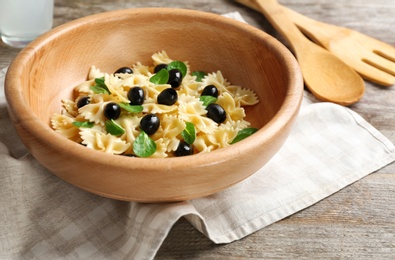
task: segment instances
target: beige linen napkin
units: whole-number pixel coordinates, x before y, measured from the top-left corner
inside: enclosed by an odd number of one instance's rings
[[[228,243],[241,238],[309,206],[367,175],[394,161],[395,157],[394,145],[378,131],[357,114],[348,108],[329,103],[312,103],[309,99],[309,95],[305,92],[304,104],[294,128],[285,144],[274,158],[254,175],[240,183],[222,192],[203,198],[184,202],[163,204],[145,204],[122,202],[100,197],[81,190],[61,180],[49,172],[27,152],[12,126],[6,108],[4,93],[0,95],[0,259],[152,259],[175,222],[184,216],[191,224],[215,243]],[[0,75],[0,93],[3,92],[4,75]]]

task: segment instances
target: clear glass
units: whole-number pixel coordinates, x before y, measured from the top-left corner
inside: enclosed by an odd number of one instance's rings
[[[0,0],[0,32],[3,42],[10,46],[18,48],[23,48],[34,39],[52,28],[53,18],[54,0]]]

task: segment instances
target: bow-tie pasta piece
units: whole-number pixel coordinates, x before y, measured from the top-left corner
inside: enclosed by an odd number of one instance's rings
[[[237,121],[241,120],[246,116],[243,108],[238,106],[233,98],[229,93],[225,92],[220,96],[218,98],[217,104],[221,105],[225,110],[227,113],[227,119],[233,121]]]
[[[140,62],[138,62],[132,66],[133,72],[134,73],[130,75],[142,76],[151,76],[152,74],[149,66],[142,65]],[[144,77],[139,77],[139,80],[143,80],[144,78]],[[136,83],[136,84],[140,84],[139,83],[138,81],[134,83]],[[146,77],[145,78],[146,79]]]
[[[210,152],[220,147],[213,145],[213,143],[209,140],[208,139],[208,135],[204,134],[198,134],[195,139],[194,144],[195,149],[201,153],[205,153]]]
[[[79,128],[77,127],[73,124],[74,120],[72,117],[55,113],[52,117],[51,120],[51,124],[55,131],[59,133],[69,139],[76,142],[81,142],[82,140],[79,134]]]
[[[105,125],[106,119],[104,115],[104,109],[107,104],[111,101],[107,101],[105,102],[91,103],[80,108],[79,111],[82,117],[83,117],[87,120],[96,124],[99,124],[103,126]]]
[[[141,118],[141,117],[129,115],[125,115],[116,120],[117,123],[124,129],[124,133],[120,138],[128,143],[133,144],[140,132],[139,129],[139,125]]]
[[[100,78],[104,76],[104,73],[100,71],[101,70],[95,67],[96,66],[91,66],[88,76],[88,81],[93,80],[96,78]]]
[[[205,87],[203,86],[213,85],[217,87],[219,92],[222,93],[226,93],[226,92],[230,93],[230,90],[227,88],[230,86],[230,82],[227,81],[223,76],[221,71],[216,71],[218,72],[208,73],[202,80],[202,86]]]
[[[70,117],[77,117],[78,115],[78,109],[76,105],[76,102],[71,100],[62,100],[62,105],[64,109],[63,111],[62,111],[64,115],[68,115]]]
[[[124,83],[122,79],[114,75],[105,74],[104,78],[104,82],[108,89],[111,94],[109,94],[112,100],[116,102],[129,102],[128,98],[127,97],[127,92],[124,87],[125,87],[123,83]]]
[[[154,65],[163,64],[168,64],[172,62],[173,60],[170,58],[169,57],[165,51],[161,51],[161,52],[156,53],[152,55],[152,59],[154,63]]]
[[[182,88],[179,91],[179,95],[183,95],[192,96],[196,97],[200,95],[199,92],[200,91],[201,91],[203,83],[202,82],[198,82],[196,81],[196,77],[189,74],[184,77],[183,82]]]
[[[82,144],[86,145],[89,148],[100,151],[113,154],[121,154],[125,152],[131,145],[130,143],[127,143],[121,139],[111,134],[102,133],[102,129],[94,127],[92,128],[81,128],[80,132],[82,140]]]
[[[143,112],[148,113],[156,113],[160,114],[169,113],[177,109],[177,107],[170,106],[154,103],[145,103],[147,104],[143,104]]]

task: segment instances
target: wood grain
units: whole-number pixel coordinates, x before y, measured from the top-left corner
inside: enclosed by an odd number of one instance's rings
[[[195,229],[186,221],[182,219],[175,225],[159,251],[155,259],[290,259],[394,259],[395,251],[395,164],[393,163],[306,209],[255,233],[239,241],[225,245],[215,245]],[[394,26],[395,22],[395,0],[337,0],[280,0],[281,4],[310,17],[324,22],[351,28],[395,46]],[[239,11],[247,22],[281,39],[279,35],[262,15],[232,1],[224,0],[209,1],[205,0],[170,0],[166,1],[128,0],[56,0],[55,25],[90,14],[115,9],[150,6],[165,6],[182,7],[217,13]],[[364,98],[351,107],[393,142],[395,142],[395,87],[383,88],[367,82]],[[0,68],[7,66],[19,51],[0,44]]]

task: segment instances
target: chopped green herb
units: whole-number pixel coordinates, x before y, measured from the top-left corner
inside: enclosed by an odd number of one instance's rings
[[[129,112],[134,113],[138,113],[142,111],[143,111],[143,106],[139,105],[131,105],[127,103],[119,103],[118,105],[122,108]]]
[[[161,69],[158,73],[154,74],[149,80],[150,82],[158,85],[161,84],[165,84],[167,83],[169,78],[169,74],[167,70],[165,69]]]
[[[109,91],[108,91],[105,89],[96,85],[95,86],[91,86],[90,89],[96,94],[110,94]]]
[[[155,153],[156,149],[156,143],[143,131],[142,130],[135,140],[133,144],[133,150],[136,155],[140,157],[148,157]]]
[[[85,121],[74,121],[72,124],[77,127],[87,128],[91,128],[95,125],[94,124],[93,122]]]
[[[186,122],[186,126],[185,128],[181,134],[184,139],[186,143],[191,144],[194,142],[196,137],[195,128],[193,124],[189,122]]]
[[[106,86],[105,83],[105,77],[104,76],[100,78],[95,78],[95,80],[94,80],[96,84],[102,86]]]
[[[182,75],[182,77],[185,77],[187,73],[187,67],[185,63],[181,61],[173,61],[167,65],[167,70],[170,71],[172,69],[176,69],[180,70],[180,71]]]
[[[203,102],[203,106],[207,107],[209,104],[214,103],[217,101],[217,98],[212,96],[206,95],[202,96],[200,96],[200,101]]]
[[[208,74],[202,71],[195,71],[191,73],[192,76],[196,76],[196,81],[198,82],[202,82],[202,79]]]
[[[258,129],[254,128],[247,128],[240,130],[236,136],[230,144],[233,144],[238,142],[242,140],[255,133]]]
[[[126,131],[123,128],[112,119],[111,120],[107,120],[105,124],[106,131],[111,134],[115,136],[123,135],[122,134]]]
[[[102,78],[95,78],[95,80],[94,80],[96,84],[95,85],[90,87],[91,90],[96,94],[111,94],[111,93],[105,83],[105,81],[104,77],[100,77]]]

